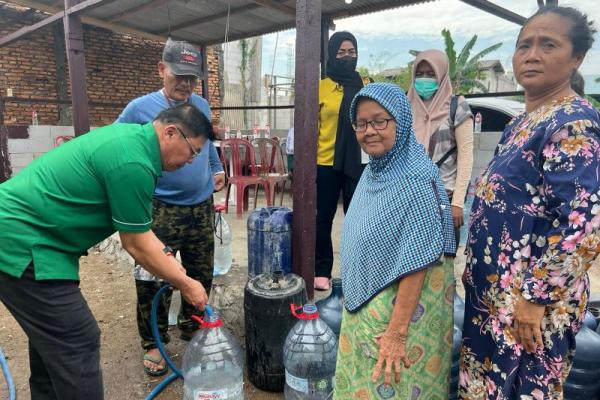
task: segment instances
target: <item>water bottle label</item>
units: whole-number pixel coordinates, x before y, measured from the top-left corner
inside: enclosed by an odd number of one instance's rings
[[[242,398],[243,388],[243,383],[241,382],[234,387],[231,387],[227,389],[204,391],[206,390],[195,390],[193,396],[193,400],[220,400],[237,399]]]
[[[333,376],[329,377],[325,377],[316,379],[306,379],[297,377],[291,374],[287,370],[285,371],[286,377],[286,384],[292,389],[298,392],[306,394],[313,394],[322,393],[327,394],[332,393],[335,386],[335,381]]]
[[[286,383],[289,387],[298,392],[304,393],[308,394],[308,387],[309,387],[307,379],[300,378],[295,376],[291,374],[286,370],[285,371]]]
[[[335,385],[334,376],[330,377],[318,379],[310,380],[309,379],[308,384],[310,393],[315,393],[313,394],[321,393],[328,394],[333,392]]]

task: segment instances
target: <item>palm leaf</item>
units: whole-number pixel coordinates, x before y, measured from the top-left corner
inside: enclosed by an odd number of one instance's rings
[[[461,51],[456,61],[457,69],[461,69],[466,65],[469,58],[470,53],[475,44],[477,40],[477,35],[474,35],[465,45]]]
[[[416,57],[421,51],[419,50],[409,50],[409,54],[410,54]]]
[[[447,29],[442,29],[442,36],[444,37],[445,47],[445,51],[448,57],[449,61],[449,71],[450,77],[452,80],[456,73],[456,53],[454,47],[454,42],[451,35],[450,31]]]
[[[493,45],[481,51],[475,55],[468,61],[467,65],[468,67],[475,66],[476,66],[477,62],[490,53],[496,50],[502,46],[504,44],[501,42]]]

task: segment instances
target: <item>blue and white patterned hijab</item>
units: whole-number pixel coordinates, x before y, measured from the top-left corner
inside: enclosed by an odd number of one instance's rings
[[[355,311],[388,286],[406,275],[426,267],[440,258],[442,254],[455,255],[454,233],[449,202],[437,168],[428,157],[422,145],[417,142],[413,131],[411,107],[403,91],[394,84],[374,83],[366,86],[357,93],[350,108],[351,120],[355,121],[357,100],[364,96],[379,103],[396,120],[396,140],[391,150],[378,158],[371,158],[360,179],[344,221],[340,254],[342,279],[346,308],[350,311]]]

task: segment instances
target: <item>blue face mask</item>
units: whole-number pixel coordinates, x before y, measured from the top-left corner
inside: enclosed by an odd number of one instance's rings
[[[425,100],[429,100],[438,91],[439,85],[436,79],[430,78],[416,78],[414,82],[414,86],[415,90],[419,96]]]

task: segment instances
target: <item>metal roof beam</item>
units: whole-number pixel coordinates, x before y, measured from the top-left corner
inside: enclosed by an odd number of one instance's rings
[[[465,3],[474,7],[492,14],[496,16],[517,24],[519,25],[523,25],[527,18],[513,12],[509,10],[499,6],[487,0],[459,0]]]
[[[152,0],[148,2],[119,13],[112,16],[106,18],[112,22],[126,19],[140,12],[154,8],[159,7],[169,2],[169,0]]]
[[[187,28],[191,26],[198,25],[207,22],[213,22],[218,19],[225,18],[229,15],[229,16],[242,13],[247,11],[251,11],[262,7],[257,4],[250,4],[242,6],[235,8],[231,8],[228,12],[227,10],[216,14],[190,20],[186,22],[171,26],[170,30],[173,32],[178,30]],[[165,35],[169,33],[168,29],[161,28],[161,30],[154,33],[160,35]]]
[[[237,34],[232,35],[228,35],[227,39],[229,43],[230,42],[247,38],[254,37],[270,33],[277,32],[289,29],[296,28],[295,21],[292,21],[287,23],[268,27],[263,29],[259,29],[255,31],[249,32],[245,32]],[[220,44],[224,43],[224,37],[220,37],[215,39],[207,40],[204,44],[208,46]]]
[[[47,26],[55,23],[61,20],[65,14],[65,10],[57,10],[57,13],[38,22],[32,25],[23,27],[12,33],[0,38],[0,47],[11,43],[23,37]],[[75,15],[84,11],[88,11],[97,7],[108,1],[106,0],[87,0],[67,9],[67,15]],[[111,2],[115,0],[107,0]]]
[[[279,11],[285,14],[295,17],[296,13],[295,8],[290,7],[286,5],[273,0],[251,0],[252,2],[264,7],[267,8]]]
[[[64,16],[64,11],[63,11],[38,22],[34,24],[29,26],[23,27],[12,33],[0,38],[0,47],[7,45],[25,36],[49,25],[53,24],[62,20]]]
[[[333,20],[334,19],[339,19],[362,15],[369,13],[387,10],[431,2],[437,0],[390,0],[381,2],[376,5],[369,5],[368,7],[364,7],[352,9],[344,9],[340,11],[331,13],[323,14],[323,17]]]
[[[155,41],[164,42],[167,40],[166,36],[155,35],[141,30],[118,24],[116,24],[92,17],[82,16],[81,21],[85,24],[91,25],[128,35],[147,39]],[[11,3],[18,5],[35,9],[47,13],[52,14],[62,12],[63,9],[55,7],[33,0],[10,0]]]

